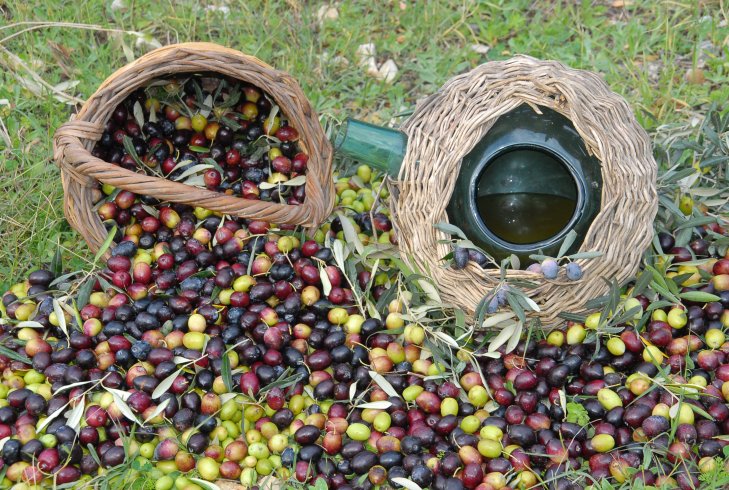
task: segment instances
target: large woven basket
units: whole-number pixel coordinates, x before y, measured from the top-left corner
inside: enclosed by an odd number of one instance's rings
[[[526,291],[541,307],[540,318],[547,324],[553,323],[562,311],[577,312],[583,310],[586,301],[605,293],[608,287],[604,278],[613,278],[622,281],[634,274],[652,237],[652,225],[657,209],[656,177],[657,169],[647,134],[639,125],[625,100],[611,91],[599,76],[593,73],[569,68],[559,62],[538,60],[527,56],[519,56],[506,61],[486,63],[470,72],[451,79],[436,93],[420,103],[412,116],[401,128],[408,136],[407,152],[397,180],[393,185],[397,198],[392,203],[398,240],[404,257],[420,270],[428,273],[440,288],[443,299],[473,314],[480,300],[501,281],[500,271],[482,269],[472,262],[465,270],[450,269],[439,259],[449,254],[448,236],[436,229],[432,224],[448,221],[446,207],[454,188],[462,159],[486,134],[499,117],[523,104],[550,108],[570,119],[590,152],[600,161],[603,181],[601,210],[592,223],[579,251],[599,251],[605,254],[598,258],[577,261],[584,269],[582,280],[572,282],[561,276],[554,281],[547,281],[540,275],[521,270],[509,270],[507,278],[533,280],[541,285]]]
[[[84,238],[93,250],[97,250],[106,238],[107,232],[93,207],[92,192],[98,181],[139,194],[153,196],[161,200],[198,206],[214,211],[245,218],[258,219],[278,224],[315,226],[327,216],[333,207],[334,193],[331,171],[332,150],[314,111],[295,80],[287,74],[273,68],[254,57],[211,43],[187,43],[167,46],[153,51],[113,73],[88,100],[72,120],[59,128],[54,138],[54,159],[60,167],[65,199],[64,212],[69,222]],[[306,199],[301,205],[290,205],[239,198],[157,177],[136,173],[92,156],[90,152],[102,135],[105,124],[116,107],[135,91],[158,79],[186,73],[213,73],[231,77],[257,86],[273,97],[283,113],[299,132],[301,149],[309,155],[306,183]]]

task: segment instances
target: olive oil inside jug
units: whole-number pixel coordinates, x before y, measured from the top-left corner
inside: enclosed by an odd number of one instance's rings
[[[530,148],[510,150],[499,154],[489,161],[478,178],[475,191],[476,208],[480,219],[485,227],[498,238],[508,243],[520,245],[532,244],[545,241],[561,233],[572,219],[577,207],[578,193],[576,181],[563,162],[547,151]]]
[[[557,234],[567,225],[574,213],[576,202],[572,199],[552,194],[511,193],[507,194],[490,194],[477,197],[477,205],[480,216],[487,228],[504,241],[515,244],[532,244],[548,239]]]

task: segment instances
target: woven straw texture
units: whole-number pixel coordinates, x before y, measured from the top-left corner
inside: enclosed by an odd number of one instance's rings
[[[407,152],[397,181],[393,183],[393,215],[401,251],[410,264],[434,278],[444,300],[461,307],[472,315],[479,302],[500,280],[499,270],[484,270],[471,262],[465,270],[453,270],[439,260],[449,252],[449,245],[437,242],[450,238],[431,225],[447,221],[446,206],[453,191],[462,159],[486,134],[499,117],[522,104],[551,108],[571,120],[590,152],[600,159],[603,181],[601,210],[594,220],[579,251],[601,251],[604,255],[595,259],[577,261],[584,269],[582,280],[571,282],[561,275],[554,281],[547,281],[540,275],[519,270],[508,271],[508,278],[533,280],[541,285],[526,292],[541,306],[540,318],[547,325],[555,323],[558,313],[583,311],[586,301],[606,292],[608,287],[603,278],[623,280],[634,274],[652,237],[652,225],[657,209],[656,177],[657,169],[648,136],[638,123],[625,100],[611,91],[599,76],[593,73],[569,68],[559,62],[538,60],[527,56],[519,56],[506,61],[486,63],[470,72],[451,79],[439,91],[420,103],[412,117],[401,128],[408,136]]]
[[[98,181],[139,194],[154,196],[163,201],[188,204],[231,215],[281,224],[316,226],[330,213],[334,202],[334,191],[331,173],[332,149],[312,108],[295,80],[288,74],[278,71],[254,57],[211,43],[187,43],[167,46],[153,51],[113,73],[89,99],[72,120],[59,128],[54,137],[54,159],[60,167],[64,194],[64,212],[69,222],[85,239],[93,251],[97,251],[108,234],[93,207],[92,192]],[[91,156],[90,151],[102,135],[104,126],[116,107],[135,91],[158,79],[182,74],[199,72],[216,73],[255,85],[273,97],[283,113],[300,134],[299,146],[309,157],[307,172],[305,201],[299,206],[245,199],[131,171]]]

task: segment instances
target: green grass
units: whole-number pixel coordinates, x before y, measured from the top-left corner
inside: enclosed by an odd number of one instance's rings
[[[79,237],[63,220],[61,185],[57,168],[52,163],[52,134],[75,110],[47,94],[35,94],[20,79],[40,78],[52,86],[69,80],[79,84],[69,92],[86,99],[112,71],[149,49],[144,43],[137,45],[137,36],[116,31],[141,32],[163,44],[193,40],[217,42],[250,53],[295,76],[318,111],[339,117],[352,115],[383,124],[455,75],[487,61],[524,53],[600,72],[611,87],[630,101],[641,123],[649,129],[665,123],[685,121],[705,110],[710,101],[723,102],[729,97],[727,46],[729,10],[718,0],[633,1],[625,8],[611,6],[616,2],[534,2],[530,0],[406,2],[393,1],[339,2],[337,19],[318,23],[317,12],[324,2],[296,0],[262,2],[213,0],[204,4],[229,6],[230,14],[202,9],[195,0],[160,2],[125,0],[126,9],[112,10],[112,1],[69,2],[62,0],[29,0],[21,2],[0,2],[0,99],[9,103],[0,105],[0,292],[22,277],[23,273],[50,260],[58,243],[63,246],[67,264],[82,265],[89,255]],[[392,57],[401,71],[392,86],[370,78],[357,65],[356,48],[367,41],[375,43],[379,62]],[[110,31],[80,29],[65,25],[43,27],[21,32],[32,27],[22,22],[52,21],[99,25]],[[707,80],[701,84],[686,83],[686,70],[701,65]],[[490,47],[488,54],[479,54],[470,48],[476,43]],[[23,67],[11,61],[8,52],[24,61]],[[349,60],[349,65],[333,62],[335,55]]]

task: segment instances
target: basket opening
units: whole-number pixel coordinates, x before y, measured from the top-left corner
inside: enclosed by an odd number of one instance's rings
[[[574,230],[578,236],[569,249],[574,250],[580,246],[586,232],[600,208],[601,175],[599,161],[587,153],[584,142],[569,119],[546,107],[540,107],[540,114],[526,103],[501,116],[463,159],[455,188],[448,206],[448,216],[471,240],[499,261],[515,253],[525,264],[532,254],[549,255],[557,254],[569,232]]]
[[[489,160],[478,178],[475,196],[480,219],[485,227],[500,239],[508,243],[522,245],[543,242],[561,234],[574,219],[577,211],[578,197],[578,185],[565,163],[555,155],[543,149],[531,148],[511,148]]]

